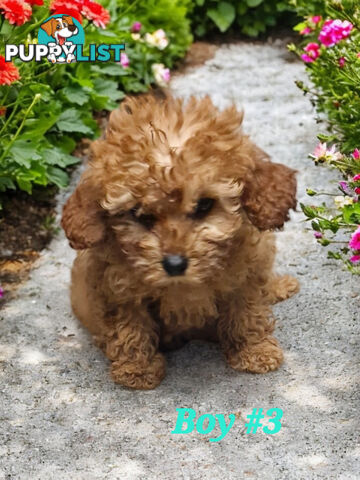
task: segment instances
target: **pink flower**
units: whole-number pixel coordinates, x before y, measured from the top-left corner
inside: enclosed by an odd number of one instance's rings
[[[351,237],[349,244],[349,247],[354,250],[360,250],[360,225]]]
[[[346,62],[346,58],[344,57],[340,57],[338,61],[340,69],[341,68],[343,68],[344,67]]]
[[[319,239],[323,238],[323,234],[320,232],[315,231],[314,233],[314,237],[317,239]]]
[[[317,43],[309,43],[304,49],[305,53],[306,51],[307,53],[301,55],[301,58],[307,63],[311,63],[315,61],[320,55],[319,51],[320,47]]]
[[[123,68],[128,68],[130,64],[130,61],[127,55],[127,54],[122,52],[120,62]]]
[[[154,75],[155,81],[159,86],[164,87],[169,83],[171,76],[171,74],[169,68],[165,68],[164,64],[157,64],[157,63],[152,65],[152,71]]]
[[[142,27],[142,26],[141,22],[137,21],[135,21],[131,27],[131,29],[130,29],[132,33],[136,33],[140,31]]]
[[[346,194],[348,195],[352,195],[352,191],[347,182],[343,181],[340,181],[339,184],[340,189]]]
[[[354,190],[357,195],[360,195],[360,187],[356,187]]]
[[[333,46],[349,36],[354,26],[347,20],[343,21],[337,19],[335,20],[327,20],[324,24],[321,30],[318,38],[321,43],[327,47]]]
[[[322,21],[322,16],[320,15],[316,16],[311,17],[310,21],[311,20],[314,24],[316,24]]]
[[[309,27],[305,27],[304,29],[300,31],[300,35],[306,35],[312,32],[312,29]]]
[[[360,261],[360,255],[355,255],[351,257],[350,260],[352,263],[356,263]]]
[[[360,152],[357,147],[352,154],[353,158],[357,160],[360,159]]]
[[[338,160],[342,158],[342,154],[340,152],[336,151],[336,145],[333,145],[330,149],[328,148],[326,143],[319,143],[316,147],[312,155],[310,155],[314,160],[315,162],[322,161],[333,161]]]
[[[359,181],[360,181],[360,174],[358,174],[354,176],[353,179],[354,182]]]
[[[0,285],[0,298],[1,300],[4,296],[4,291],[2,287]]]

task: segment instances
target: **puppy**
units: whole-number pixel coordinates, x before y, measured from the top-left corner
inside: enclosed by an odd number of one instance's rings
[[[76,189],[64,207],[62,224],[71,246],[79,252],[72,268],[71,300],[74,313],[91,332],[110,360],[112,378],[123,385],[138,389],[151,389],[157,386],[165,376],[165,357],[161,351],[178,346],[191,338],[204,338],[219,341],[229,365],[236,370],[263,373],[277,369],[283,360],[283,353],[272,333],[275,327],[270,305],[291,295],[298,290],[297,281],[289,276],[277,277],[272,271],[275,252],[275,239],[271,230],[282,227],[290,209],[296,206],[296,183],[294,171],[278,163],[271,163],[268,156],[241,132],[242,115],[233,107],[219,113],[208,97],[201,100],[191,98],[186,105],[182,100],[167,97],[160,102],[151,95],[127,99],[111,114],[105,138],[92,143],[92,158]]]

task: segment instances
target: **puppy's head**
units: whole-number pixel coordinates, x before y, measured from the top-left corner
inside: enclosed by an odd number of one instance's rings
[[[73,248],[82,249],[100,245],[105,248],[117,249],[125,255],[131,267],[144,281],[157,286],[179,281],[196,283],[209,282],[226,271],[245,231],[264,230],[280,228],[288,218],[288,210],[295,207],[296,182],[293,171],[282,165],[270,162],[266,154],[259,149],[240,131],[242,116],[232,107],[220,113],[207,98],[199,101],[192,97],[187,104],[169,97],[160,102],[151,96],[127,99],[111,116],[105,139],[93,142],[93,162],[64,208],[62,224]]]
[[[59,44],[63,45],[68,38],[78,33],[78,29],[74,23],[72,17],[67,15],[63,15],[62,17],[52,18],[46,22],[41,25],[41,28],[50,36],[56,39]]]

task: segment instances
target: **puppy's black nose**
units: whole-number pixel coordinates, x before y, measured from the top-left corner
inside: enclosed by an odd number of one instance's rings
[[[180,255],[168,255],[163,258],[162,264],[165,271],[171,276],[183,275],[186,270],[188,265],[188,261],[187,258]]]
[[[74,32],[76,29],[77,28],[76,25],[68,25],[68,29],[72,32]]]

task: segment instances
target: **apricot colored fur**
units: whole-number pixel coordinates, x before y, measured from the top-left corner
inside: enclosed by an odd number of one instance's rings
[[[62,224],[73,248],[79,250],[72,271],[71,301],[75,314],[94,336],[111,362],[111,374],[115,381],[132,388],[149,389],[156,387],[165,376],[166,363],[163,350],[174,347],[191,338],[206,338],[219,341],[230,366],[237,370],[261,373],[276,369],[283,361],[283,353],[272,333],[275,327],[270,305],[295,293],[299,287],[292,277],[278,277],[272,271],[275,252],[274,229],[282,227],[288,216],[288,211],[296,206],[296,189],[295,172],[285,166],[270,162],[269,157],[241,132],[242,114],[232,107],[220,113],[207,96],[201,100],[192,98],[186,103],[168,96],[160,100],[151,95],[126,99],[111,115],[105,138],[92,143],[92,158],[75,191],[64,207]],[[169,276],[161,265],[165,254],[185,255],[190,262],[184,276]],[[204,197],[216,200],[212,210],[202,219],[196,219],[192,214],[199,199]],[[153,215],[157,221],[148,228],[136,220],[140,214]]]

